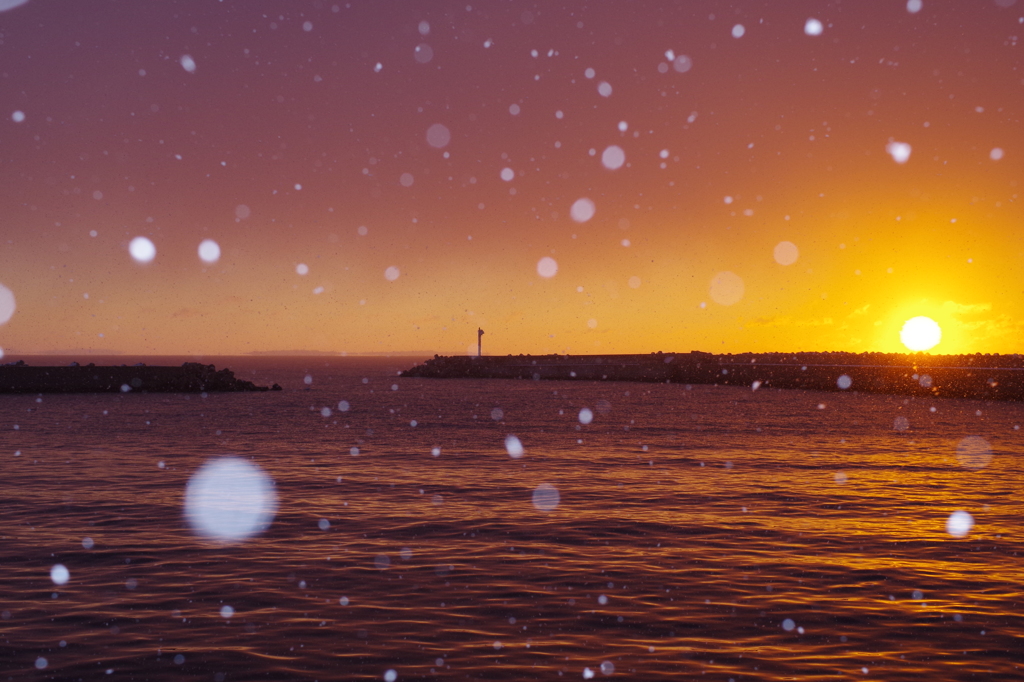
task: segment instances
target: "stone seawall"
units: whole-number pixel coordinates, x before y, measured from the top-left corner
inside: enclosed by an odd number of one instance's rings
[[[234,373],[227,369],[217,370],[214,366],[197,363],[184,363],[181,367],[136,365],[108,366],[81,365],[41,367],[30,366],[20,362],[0,366],[0,393],[89,393],[112,392],[229,392],[281,390],[277,384],[268,388],[235,378]]]
[[[689,353],[660,353],[628,355],[458,356],[437,356],[401,374],[408,377],[615,381],[659,382],[777,388],[864,392],[905,395],[1019,401],[1024,400],[1024,358],[1017,355],[934,356],[917,354],[783,353],[720,355],[694,351]]]

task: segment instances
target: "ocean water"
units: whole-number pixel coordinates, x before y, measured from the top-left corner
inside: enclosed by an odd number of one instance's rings
[[[216,358],[240,377],[284,386],[281,393],[188,395],[168,394],[0,396],[0,679],[269,680],[557,679],[704,680],[912,680],[1019,679],[1024,677],[1022,405],[888,396],[637,383],[403,379],[395,376],[412,358]],[[203,466],[230,456],[250,462],[272,481],[278,504],[268,528],[242,542],[222,544],[196,532],[183,513],[189,482]],[[959,510],[975,522],[964,538],[948,533],[947,522]]]

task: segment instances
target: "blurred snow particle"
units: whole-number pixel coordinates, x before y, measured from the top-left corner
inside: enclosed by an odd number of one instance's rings
[[[537,272],[541,277],[548,278],[554,277],[558,270],[558,265],[554,258],[548,257],[542,257],[537,264]]]
[[[782,241],[777,244],[774,249],[773,254],[775,260],[778,264],[786,266],[793,264],[798,260],[799,255],[799,251],[797,246],[791,242],[787,241]]]
[[[685,73],[692,69],[693,63],[691,58],[686,55],[678,55],[673,62],[673,67],[676,72]]]
[[[216,241],[209,239],[204,239],[199,245],[198,250],[198,254],[201,260],[211,264],[216,262],[220,259],[221,252],[220,248]]]
[[[617,129],[621,132],[626,132],[628,129],[628,124],[625,120],[621,121],[617,124]]]
[[[608,598],[607,596],[602,594],[601,596],[600,594],[597,600],[599,604],[603,606],[608,604]]]
[[[990,464],[993,454],[989,444],[984,438],[974,435],[966,437],[959,441],[956,448],[956,457],[961,466],[970,469],[979,469],[984,468]]]
[[[573,203],[570,209],[570,215],[573,220],[579,223],[583,223],[589,221],[594,215],[596,211],[596,207],[593,201],[588,198],[580,198]]]
[[[310,385],[313,383],[313,379],[312,375],[308,374],[304,376],[303,380],[305,385]]]
[[[180,58],[180,64],[184,70],[190,73],[195,73],[196,69],[196,63],[190,55],[186,54]]]
[[[331,525],[328,519],[322,518],[318,522],[318,528],[323,531],[325,531],[329,529]]]
[[[786,632],[792,631],[796,627],[794,622],[791,618],[786,618],[782,623],[782,627]]]
[[[346,596],[342,596],[344,597],[339,598],[339,604],[343,606],[347,606],[349,604],[349,600]]]
[[[377,62],[374,67],[374,71],[378,73],[383,69],[383,66],[381,62]]]
[[[901,432],[906,430],[910,427],[909,421],[905,416],[899,416],[894,419],[893,425],[893,429]]]
[[[273,482],[257,465],[239,458],[226,457],[207,461],[201,466],[188,482],[185,497],[185,515],[192,527],[197,533],[222,542],[238,542],[269,527],[276,513],[277,498]]]
[[[515,178],[515,174],[514,170],[508,167],[504,167],[500,172],[500,176],[503,181],[510,182]]]
[[[594,676],[594,672],[588,667],[584,667],[582,675],[583,679],[592,679]]]
[[[299,191],[303,190],[302,189],[302,185],[298,183],[294,184],[294,190]]]
[[[605,661],[600,664],[600,669],[603,674],[607,676],[614,674],[615,666],[611,661]]]
[[[922,0],[908,0],[906,6],[907,12],[914,14],[918,12],[922,9]]]
[[[431,455],[435,457],[436,457],[440,456],[441,452],[441,448],[437,447],[433,447],[431,450]]]
[[[342,400],[337,404],[337,409],[342,412],[346,412],[350,409],[350,405],[348,401]]]
[[[405,172],[407,173],[402,173],[399,179],[400,184],[404,187],[411,187],[414,183],[414,177],[411,173]]]
[[[732,37],[737,39],[742,37],[745,33],[745,27],[741,24],[737,24],[732,27],[731,33]]]
[[[222,618],[226,619],[230,619],[234,614],[235,612],[232,606],[224,605],[220,610],[220,614]]]
[[[390,266],[385,270],[384,277],[389,281],[394,281],[398,279],[400,275],[400,269],[396,266]]]
[[[974,520],[971,514],[962,510],[956,510],[948,518],[946,524],[946,532],[953,537],[960,538],[966,537],[974,526]]]
[[[603,81],[599,83],[597,90],[599,94],[604,97],[610,97],[612,93],[612,87],[607,81]]]
[[[996,147],[991,150],[989,155],[991,160],[996,161],[1001,160],[1004,155],[1004,150],[1000,148]]]
[[[251,214],[251,210],[247,205],[243,204],[236,205],[235,212],[236,218],[240,220],[248,218]]]
[[[499,421],[504,418],[504,412],[500,407],[496,407],[491,410],[491,419],[495,421]]]
[[[595,77],[596,73],[594,69],[592,68],[587,68],[584,72],[584,76],[588,79],[592,79]]]
[[[709,293],[712,299],[720,305],[729,306],[739,302],[744,296],[745,289],[743,280],[737,275],[730,271],[724,271],[716,274],[712,279],[710,284]]]
[[[321,416],[325,418],[332,416],[332,412],[331,408],[327,407],[323,407],[320,411]]]
[[[95,545],[94,540],[90,537],[85,537],[82,541],[82,547],[85,549],[90,549]]]
[[[129,251],[132,257],[138,262],[143,263],[147,263],[153,260],[156,254],[156,248],[152,241],[145,237],[140,236],[132,239],[129,245]]]
[[[840,376],[837,380],[837,385],[839,389],[845,390],[851,387],[853,382],[850,376],[844,374]]]
[[[429,63],[432,59],[434,55],[432,48],[427,43],[419,43],[414,49],[414,58],[416,62],[423,64]]]
[[[805,23],[804,30],[805,34],[811,36],[817,36],[822,34],[823,30],[823,25],[821,21],[815,18],[808,18]]]
[[[26,4],[30,0],[0,0],[0,12],[4,12]]]
[[[421,20],[423,21],[419,22],[418,29],[419,33],[424,36],[429,35],[430,31],[430,24],[425,20]]]
[[[64,585],[69,581],[70,577],[69,571],[63,564],[56,564],[51,568],[50,577],[54,584],[59,585]]]
[[[295,269],[297,274],[301,276],[306,276],[309,272],[309,268],[307,264],[303,263],[299,263]]]
[[[637,276],[631,276],[627,282],[629,287],[635,289],[639,288],[641,286],[642,282],[641,278]],[[628,240],[625,240],[624,246],[629,246]]]
[[[21,110],[17,110],[12,113],[11,118],[13,122],[19,123],[24,121],[26,117],[25,113]]]
[[[393,669],[388,669],[383,676],[384,682],[395,682],[397,679],[397,672]]]
[[[0,324],[4,324],[10,320],[14,313],[16,308],[16,303],[14,295],[12,291],[0,283]]]
[[[834,481],[838,484],[844,484],[847,482],[848,478],[847,474],[843,472],[836,472],[834,475]]]
[[[429,145],[435,148],[441,149],[448,145],[451,139],[451,133],[447,127],[439,123],[435,123],[428,128],[426,135],[426,139]]]
[[[376,569],[380,570],[384,570],[389,568],[391,563],[390,559],[387,555],[383,554],[377,554],[374,559],[374,565]]]
[[[311,21],[307,21],[303,23],[303,29],[305,32],[309,32],[313,30],[313,25]]]
[[[594,329],[597,327],[598,323],[596,319],[592,318],[587,321],[587,325],[590,329]]]
[[[625,154],[623,149],[616,145],[611,145],[606,148],[602,154],[602,163],[606,169],[612,170],[616,170],[622,167],[625,162]]]
[[[514,103],[509,106],[509,113],[513,116],[518,116],[521,111],[520,105]]]
[[[534,490],[532,494],[532,504],[537,510],[545,512],[550,512],[556,509],[560,502],[560,495],[557,489],[552,485],[548,483],[540,483]]]
[[[513,458],[518,458],[522,457],[524,453],[524,449],[522,444],[518,437],[510,434],[505,438],[505,447],[509,456]]]
[[[592,421],[594,416],[593,411],[585,407],[580,410],[578,418],[579,422],[584,425],[589,425]]]
[[[104,196],[102,192],[98,190],[97,190],[93,192],[93,198],[98,201],[103,199],[103,195]]]
[[[886,146],[886,151],[893,159],[897,164],[903,164],[908,161],[912,151],[910,143],[891,141]]]
[[[44,669],[48,666],[48,662],[46,658],[42,657],[38,657],[34,662],[35,668],[40,670]]]

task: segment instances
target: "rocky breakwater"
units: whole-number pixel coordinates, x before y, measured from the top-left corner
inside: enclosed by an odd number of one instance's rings
[[[623,355],[601,355],[437,356],[401,374],[408,377],[585,380],[603,380],[744,386],[753,389],[774,388],[861,392],[936,397],[1024,401],[1024,357],[1017,355],[945,355],[823,352],[819,353],[777,353],[715,354],[693,351],[687,353],[662,353]]]
[[[32,366],[19,362],[0,366],[0,393],[52,393],[155,392],[193,393],[210,392],[244,392],[282,390],[276,383],[272,387],[258,386],[249,381],[237,379],[230,369],[216,370],[215,366],[198,363],[184,363],[181,367],[136,365],[104,366],[72,364],[68,366]]]

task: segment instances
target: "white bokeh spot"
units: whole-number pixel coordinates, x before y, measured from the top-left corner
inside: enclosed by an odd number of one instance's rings
[[[206,263],[210,264],[215,263],[219,260],[222,251],[216,241],[209,239],[205,239],[199,244],[198,251],[199,258]]]
[[[272,479],[255,464],[232,456],[207,461],[200,467],[187,484],[184,507],[185,516],[195,532],[208,538],[222,542],[239,542],[269,527],[276,513],[277,497]]]
[[[554,511],[558,506],[560,502],[560,495],[556,487],[548,483],[540,483],[534,490],[532,494],[532,504],[538,511],[549,512]]]
[[[588,221],[595,215],[596,207],[594,203],[591,199],[585,197],[577,200],[573,203],[570,209],[570,215],[573,220],[579,223],[584,223]]]
[[[6,287],[0,284],[0,324],[4,324],[10,320],[16,309],[16,301],[13,292]]]
[[[509,456],[515,459],[522,457],[525,451],[520,439],[516,436],[511,434],[505,438],[505,447]]]
[[[132,239],[129,245],[129,252],[133,259],[141,263],[147,263],[152,261],[156,255],[156,248],[153,242],[149,239],[143,236],[139,236]]]
[[[547,256],[540,259],[537,264],[537,272],[541,277],[548,278],[554,277],[557,273],[558,269],[558,265],[554,258],[548,257]]]
[[[782,241],[775,246],[773,252],[774,259],[778,264],[786,266],[791,265],[797,261],[799,257],[799,250],[797,246],[791,242],[787,241]]]
[[[620,168],[624,165],[626,159],[624,150],[620,147],[616,145],[611,145],[606,148],[602,154],[602,165],[609,170],[616,170]]]
[[[893,159],[898,164],[904,164],[909,160],[912,150],[910,143],[892,141],[886,144],[886,151]]]
[[[712,278],[709,289],[709,295],[718,305],[729,306],[736,304],[743,298],[745,291],[745,287],[742,278],[730,271],[724,271],[718,273]]]

